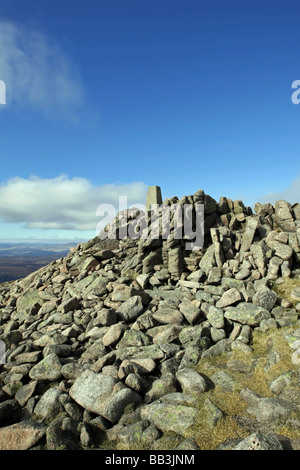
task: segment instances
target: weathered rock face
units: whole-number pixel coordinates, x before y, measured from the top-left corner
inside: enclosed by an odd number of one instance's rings
[[[55,261],[24,279],[0,285],[0,339],[6,347],[5,361],[0,362],[0,448],[77,449],[101,448],[102,441],[132,445],[139,443],[149,449],[162,448],[165,433],[176,434],[173,449],[198,449],[201,443],[190,440],[189,431],[205,413],[207,425],[213,429],[227,418],[221,403],[216,404],[205,394],[215,387],[221,387],[224,393],[231,394],[237,389],[229,371],[251,374],[253,369],[241,361],[231,360],[232,353],[252,354],[252,336],[254,329],[266,334],[286,326],[293,329],[283,337],[295,354],[300,340],[299,307],[300,287],[294,286],[291,295],[296,305],[289,304],[272,289],[272,285],[297,276],[300,258],[300,206],[280,201],[274,205],[256,203],[255,213],[241,202],[222,197],[218,203],[200,189],[192,196],[164,200],[163,208],[188,204],[195,210],[191,214],[191,226],[196,227],[196,204],[204,204],[204,245],[194,250],[187,249],[187,239],[178,237],[174,213],[170,212],[168,237],[164,237],[163,210],[158,211],[159,222],[141,218],[136,225],[136,234],[153,235],[133,238],[109,239],[111,224],[96,238],[71,250],[65,258]],[[299,403],[287,394],[287,389],[298,369],[294,369],[270,382],[270,396],[262,397],[250,390],[242,390],[241,397],[247,405],[247,419],[254,419],[259,431],[255,434],[249,429],[249,438],[230,446],[236,449],[278,449],[283,446],[275,435],[262,432],[267,428],[273,429],[274,419],[289,420],[299,429]],[[211,373],[208,377],[194,370],[201,359],[208,362],[219,355],[227,355],[228,371],[216,371],[211,365]],[[268,368],[281,360],[277,351],[271,351]],[[199,396],[203,398],[203,410],[197,406]],[[128,213],[127,228],[133,219]]]

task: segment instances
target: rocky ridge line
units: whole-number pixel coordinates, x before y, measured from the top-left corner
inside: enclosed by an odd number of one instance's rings
[[[299,286],[293,289],[294,304],[278,295],[271,287],[289,279],[297,278],[300,259],[300,205],[279,201],[274,205],[256,203],[255,213],[241,202],[220,197],[219,203],[199,189],[193,196],[164,200],[164,206],[202,203],[205,209],[205,243],[202,250],[186,251],[186,240],[177,240],[172,230],[169,239],[149,238],[113,240],[108,238],[109,226],[97,237],[71,250],[69,254],[21,280],[0,285],[0,338],[6,344],[6,361],[0,368],[0,449],[88,449],[119,445],[129,449],[138,444],[145,448],[201,449],[201,440],[190,432],[203,412],[207,415],[212,430],[226,419],[226,412],[209,398],[209,390],[220,387],[230,395],[235,386],[230,372],[239,367],[242,375],[254,373],[232,359],[235,352],[252,355],[252,335],[257,330],[263,333],[281,331],[293,354],[295,342],[300,340],[299,306],[300,299]],[[248,437],[225,442],[217,448],[252,449],[280,449],[296,445],[287,437],[272,432],[277,421],[290,424],[296,432],[300,427],[300,401],[292,378],[300,375],[296,364],[289,374],[270,383],[270,396],[261,396],[249,388],[241,389],[240,398],[249,406],[239,421],[248,423]],[[225,371],[213,369],[210,377],[197,371],[197,364],[224,355],[232,367]],[[269,362],[281,362],[280,354],[270,347]],[[203,407],[199,409],[198,396],[204,397]],[[128,210],[128,224],[132,220]]]

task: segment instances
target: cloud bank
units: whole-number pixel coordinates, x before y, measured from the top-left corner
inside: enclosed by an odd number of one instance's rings
[[[70,118],[84,103],[84,91],[77,68],[53,39],[40,32],[29,30],[24,26],[8,21],[0,21],[0,79],[5,82],[7,91],[7,106],[18,105],[25,109],[29,107],[35,110],[40,111],[49,116],[62,116]]]
[[[119,196],[127,196],[128,206],[145,203],[148,186],[140,181],[121,185],[110,184],[99,186],[92,185],[87,179],[78,177],[70,178],[64,174],[52,179],[45,179],[33,176],[28,179],[18,177],[11,179],[0,185],[0,218],[2,222],[14,224],[21,223],[28,229],[71,230],[87,231],[96,230],[101,218],[96,215],[98,206],[102,204],[112,204],[119,212]]]
[[[271,192],[264,195],[260,198],[260,202],[264,203],[269,202],[273,204],[277,201],[280,200],[285,200],[290,203],[292,204],[296,203],[300,203],[300,177],[299,177],[294,180],[291,183],[287,188],[280,192]]]

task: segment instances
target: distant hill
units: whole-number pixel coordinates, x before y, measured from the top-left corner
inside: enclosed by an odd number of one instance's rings
[[[60,244],[53,244],[7,243],[0,243],[0,283],[6,282],[22,278],[48,264],[55,259],[58,259],[67,255],[71,247],[76,245],[76,243]]]
[[[68,253],[70,248],[75,245],[75,243],[61,244],[56,245],[52,244],[48,244],[14,243],[0,243],[0,258],[5,257],[14,256],[32,257],[48,255],[53,255],[58,257],[63,256]]]

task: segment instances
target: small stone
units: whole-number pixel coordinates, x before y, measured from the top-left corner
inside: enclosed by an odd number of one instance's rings
[[[210,378],[215,386],[219,386],[223,391],[227,392],[231,392],[234,390],[235,386],[235,382],[233,378],[230,375],[223,371],[221,371],[214,373]]]
[[[26,405],[27,402],[33,394],[36,388],[38,382],[36,381],[30,381],[28,384],[24,385],[20,388],[18,390],[15,396],[16,399],[22,407]]]
[[[292,372],[288,372],[283,374],[282,374],[274,380],[271,383],[269,389],[270,387],[271,392],[275,394],[275,395],[279,395],[282,391],[285,388],[290,385],[292,376]]]
[[[300,301],[300,287],[296,287],[291,290],[291,297],[293,300]]]
[[[69,311],[73,311],[79,308],[80,308],[80,302],[78,298],[77,297],[73,297],[73,298],[66,300],[61,303],[58,308],[58,311],[62,311],[64,313],[68,313]]]
[[[149,281],[150,275],[151,274],[141,274],[136,277],[136,278],[137,283],[142,287],[140,288],[144,289],[146,288]]]
[[[157,321],[162,324],[179,324],[183,321],[183,317],[182,313],[178,310],[174,308],[167,307],[163,307],[159,309],[153,314],[153,318]]]
[[[161,378],[154,380],[150,388],[145,395],[144,398],[145,403],[149,403],[162,397],[170,393],[175,392],[177,391],[176,382],[176,381],[175,377],[171,374],[166,374],[161,377]]]
[[[261,286],[252,299],[253,304],[258,305],[264,308],[269,311],[273,308],[277,300],[277,294],[266,286]]]
[[[179,308],[181,312],[184,316],[185,318],[191,325],[196,323],[199,319],[201,315],[201,311],[200,308],[193,304],[190,300],[184,300],[180,303]]]
[[[117,343],[123,334],[127,329],[128,327],[125,323],[121,322],[118,323],[110,326],[108,330],[102,339],[104,346],[111,346]]]
[[[224,320],[224,313],[222,309],[214,306],[212,306],[209,308],[209,312],[207,315],[207,319],[211,325],[215,328],[224,328],[225,323]]]
[[[62,391],[56,387],[51,387],[42,395],[37,404],[34,410],[34,414],[39,418],[45,420],[49,420],[53,419],[56,415],[62,411],[62,406],[59,400],[59,398],[62,393]]]
[[[206,391],[208,387],[206,380],[199,373],[192,369],[187,368],[185,369],[179,369],[177,373],[176,372],[176,377],[180,384],[183,392],[187,394],[195,394],[202,393]]]
[[[53,353],[46,356],[43,360],[38,363],[30,370],[29,375],[31,379],[36,380],[57,381],[61,376],[61,369],[62,365],[57,355]]]
[[[143,307],[142,300],[140,296],[133,296],[127,300],[118,308],[116,312],[118,317],[121,321],[126,321],[126,322],[135,320],[142,312],[143,311]]]
[[[225,291],[220,300],[216,303],[216,307],[219,308],[223,308],[234,304],[239,301],[243,300],[243,298],[240,292],[236,288],[232,288],[226,291]]]
[[[216,426],[220,419],[226,418],[225,417],[225,416],[222,410],[221,410],[215,405],[211,399],[207,398],[206,398],[203,405],[203,409],[207,415],[207,417],[206,422],[212,427]]]

